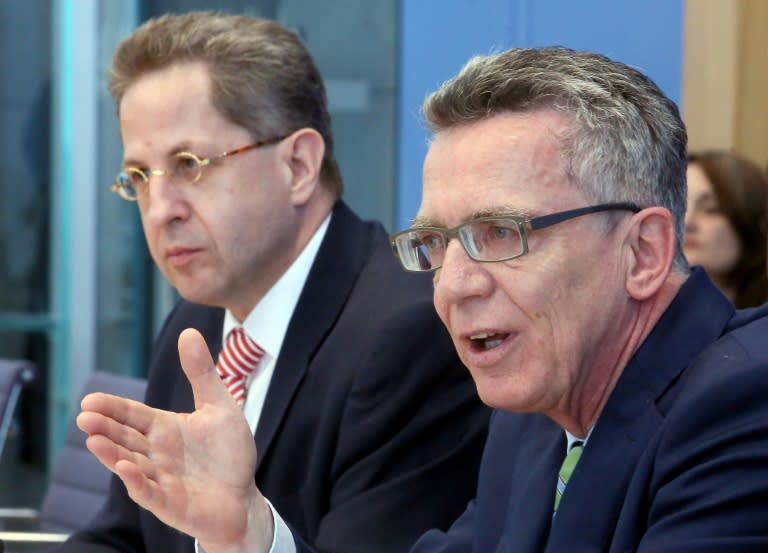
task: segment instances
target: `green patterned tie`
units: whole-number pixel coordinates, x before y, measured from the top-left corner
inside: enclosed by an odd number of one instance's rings
[[[554,505],[554,510],[557,511],[562,495],[575,467],[581,456],[583,449],[583,442],[574,442],[574,443],[566,456],[562,464],[559,472]]]

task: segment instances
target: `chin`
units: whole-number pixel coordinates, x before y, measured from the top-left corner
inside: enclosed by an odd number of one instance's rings
[[[505,392],[505,387],[499,383],[491,380],[487,380],[481,384],[476,382],[477,392],[482,402],[492,408],[508,411],[524,411],[520,407],[521,401],[508,392]]]
[[[683,253],[690,266],[701,265],[703,261],[697,256],[695,252],[691,252],[684,249]]]
[[[209,306],[219,306],[221,305],[208,290],[202,290],[197,288],[180,286],[172,284],[175,288],[179,295],[185,300],[192,303]]]
[[[545,412],[552,407],[551,403],[555,398],[549,393],[551,389],[547,386],[542,387],[540,382],[509,377],[486,378],[480,380],[475,379],[476,388],[481,401],[490,407],[504,411],[520,413]]]

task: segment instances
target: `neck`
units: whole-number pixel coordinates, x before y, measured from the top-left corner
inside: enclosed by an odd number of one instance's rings
[[[613,322],[611,326],[617,331],[605,340],[600,340],[600,352],[592,358],[594,362],[589,366],[582,367],[585,377],[563,407],[546,414],[575,437],[584,438],[597,421],[625,368],[631,359],[646,339],[673,300],[685,278],[671,274],[654,296],[643,301],[629,300],[623,315]],[[617,344],[612,348],[604,348],[605,344]]]
[[[273,264],[272,275],[261,274],[259,289],[251,288],[249,296],[241,298],[245,300],[235,307],[226,305],[239,321],[243,321],[301,254],[333,207],[335,200],[329,193],[314,195],[312,201],[296,208],[295,225],[296,230],[290,243],[283,248],[285,254]]]
[[[293,250],[293,260],[295,260],[301,253],[332,209],[336,200],[325,188],[321,188],[316,193],[312,200],[303,206],[297,208],[297,217],[299,224],[299,228]]]

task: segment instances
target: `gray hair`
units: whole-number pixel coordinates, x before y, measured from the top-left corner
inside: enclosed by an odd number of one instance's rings
[[[491,117],[502,112],[532,112],[542,109],[554,109],[573,123],[561,139],[565,174],[586,197],[595,202],[631,202],[641,207],[660,206],[670,210],[675,224],[677,243],[673,265],[677,270],[688,271],[688,266],[681,248],[686,206],[686,153],[687,135],[677,107],[652,80],[637,70],[598,54],[575,51],[560,46],[532,49],[512,49],[504,52],[472,58],[455,77],[446,82],[425,100],[422,110],[429,128],[434,133],[459,125]]]

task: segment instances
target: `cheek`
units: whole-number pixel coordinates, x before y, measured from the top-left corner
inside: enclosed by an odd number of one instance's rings
[[[699,238],[709,247],[720,247],[722,241],[724,237],[728,232],[729,228],[728,223],[718,216],[702,221],[699,225],[701,237]]]
[[[549,286],[540,291],[537,315],[537,323],[541,329],[540,339],[551,342],[540,347],[548,347],[559,357],[574,355],[589,340],[591,335],[602,331],[606,320],[610,320],[610,314],[613,308],[619,308],[615,302],[624,296],[622,292],[611,293],[623,289],[623,283],[615,267],[610,263],[590,263],[585,260],[600,258],[597,252],[587,252],[583,259],[574,259],[568,265],[568,270],[560,272],[560,279],[549,281]]]
[[[741,254],[741,244],[737,236],[732,231],[723,237],[722,246],[724,261],[725,264],[732,268],[738,261]]]
[[[721,263],[727,260],[737,258],[740,250],[740,243],[738,237],[735,232],[727,222],[720,220],[717,224],[713,224],[709,230],[707,244],[710,255],[718,259]]]
[[[714,239],[717,247],[730,250],[737,250],[739,247],[739,240],[734,230],[727,223],[723,223],[715,230]]]
[[[448,306],[447,302],[443,300],[441,295],[437,286],[435,286],[433,293],[433,303],[435,307],[437,313],[439,317],[445,326],[448,327]],[[437,278],[437,275],[433,281],[433,286]]]
[[[152,225],[149,220],[145,215],[143,211],[140,211],[140,217],[145,240],[153,258],[157,263],[156,251],[159,247],[158,240],[158,235],[159,233],[156,225]]]

